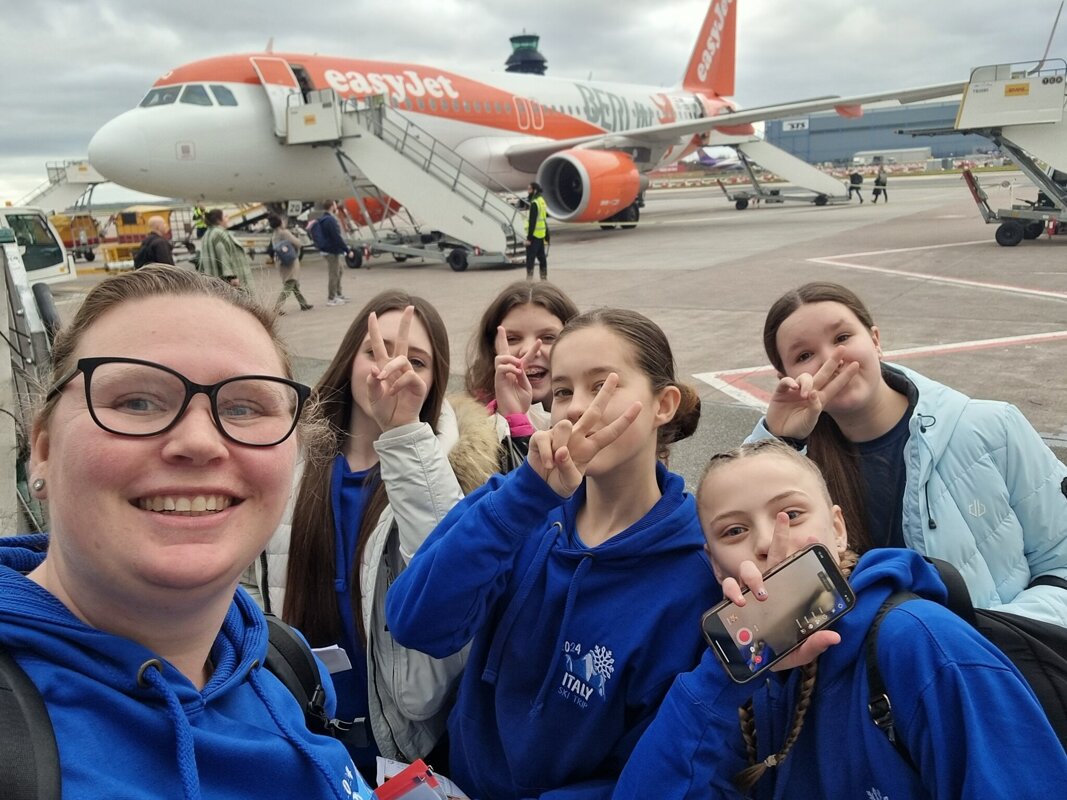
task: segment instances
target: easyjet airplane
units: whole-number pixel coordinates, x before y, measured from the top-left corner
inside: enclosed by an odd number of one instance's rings
[[[160,77],[138,106],[100,128],[88,147],[91,164],[111,181],[139,191],[188,199],[280,201],[344,197],[352,191],[331,149],[284,145],[285,110],[290,96],[330,87],[343,98],[385,97],[389,108],[416,120],[418,125],[504,187],[520,191],[533,179],[541,183],[551,216],[560,221],[635,221],[648,172],[676,161],[700,145],[753,141],[753,122],[835,108],[847,117],[860,115],[863,104],[884,100],[909,102],[961,93],[961,83],[843,98],[822,98],[740,111],[733,102],[737,0],[712,0],[680,87],[667,91],[652,87],[508,73],[464,74],[432,66],[313,55],[268,53],[220,56],[180,66]]]

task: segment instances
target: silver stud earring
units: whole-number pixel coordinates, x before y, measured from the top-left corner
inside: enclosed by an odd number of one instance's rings
[[[36,478],[32,483],[32,489],[36,492],[41,492],[44,488],[46,484],[45,480],[42,478]]]

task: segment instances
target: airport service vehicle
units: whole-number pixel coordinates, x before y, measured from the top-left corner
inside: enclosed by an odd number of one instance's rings
[[[999,224],[994,238],[1002,246],[1015,246],[1025,239],[1037,239],[1044,231],[1054,235],[1067,221],[1067,123],[1064,119],[1064,107],[1067,102],[1067,63],[1063,59],[1043,59],[1038,62],[984,66],[973,69],[956,121],[955,130],[979,134],[989,139],[1003,152],[1009,154],[1016,165],[1038,188],[1037,201],[1022,204],[1016,203],[1009,209],[992,210],[986,193],[970,169],[964,170],[963,176],[986,223]]]
[[[74,279],[77,274],[73,257],[69,255],[57,230],[43,210],[37,208],[21,207],[0,207],[0,227],[11,230],[30,283],[54,283]]]
[[[725,144],[744,152],[763,143],[751,123],[829,109],[855,117],[866,103],[887,100],[910,102],[960,93],[962,82],[843,98],[833,97],[742,110],[733,102],[737,0],[711,0],[680,87],[675,89],[508,73],[462,73],[435,66],[291,53],[250,53],[206,59],[176,67],[157,80],[138,107],[108,122],[91,140],[88,157],[96,170],[117,183],[144,192],[190,199],[284,201],[355,196],[346,206],[360,224],[377,224],[401,203],[426,228],[446,233],[470,252],[505,254],[525,237],[523,215],[496,195],[506,191],[523,193],[531,180],[541,183],[550,215],[556,222],[637,223],[650,171],[675,162],[698,146]],[[795,185],[830,196],[845,192],[841,183],[781,150],[782,165],[773,170]]]

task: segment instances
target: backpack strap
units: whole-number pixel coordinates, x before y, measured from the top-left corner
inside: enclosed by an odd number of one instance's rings
[[[948,597],[944,605],[956,615],[960,617],[973,627],[977,627],[977,619],[971,596],[964,580],[958,569],[950,563],[940,559],[925,556],[925,560],[935,568],[948,591]]]
[[[865,639],[865,655],[867,671],[868,693],[868,711],[875,725],[886,734],[891,743],[904,760],[913,770],[917,771],[917,767],[896,731],[891,703],[878,664],[877,652],[878,648],[878,635],[883,618],[892,609],[912,599],[918,599],[918,596],[910,592],[899,592],[892,595],[881,605],[872,622]]]
[[[303,710],[307,727],[313,732],[334,737],[355,748],[366,748],[371,742],[366,718],[358,718],[350,722],[329,718],[324,707],[326,694],[321,682],[317,662],[311,649],[304,639],[275,615],[265,614],[269,634],[267,656],[264,666],[277,677],[297,700]]]
[[[0,796],[6,800],[58,800],[61,796],[61,772],[54,732],[47,709],[36,687],[22,669],[9,654],[0,649],[0,748]]]
[[[1067,590],[1067,579],[1052,575],[1042,575],[1033,579],[1027,588],[1044,585],[1057,587],[1061,589]]]

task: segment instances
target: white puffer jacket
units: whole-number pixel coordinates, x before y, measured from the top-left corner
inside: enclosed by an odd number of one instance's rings
[[[389,583],[453,506],[497,470],[499,447],[494,424],[481,405],[460,396],[443,403],[437,437],[426,423],[413,423],[383,433],[374,444],[389,500],[367,542],[360,565],[361,609],[366,636],[371,730],[383,756],[408,761],[427,756],[443,733],[457,681],[466,659],[466,650],[442,661],[397,645],[385,628],[384,599]],[[264,596],[269,596],[271,610],[280,614],[284,604],[293,505],[303,470],[300,464],[295,477],[293,494],[282,522],[267,546],[265,575],[262,560],[257,564],[257,583]]]

